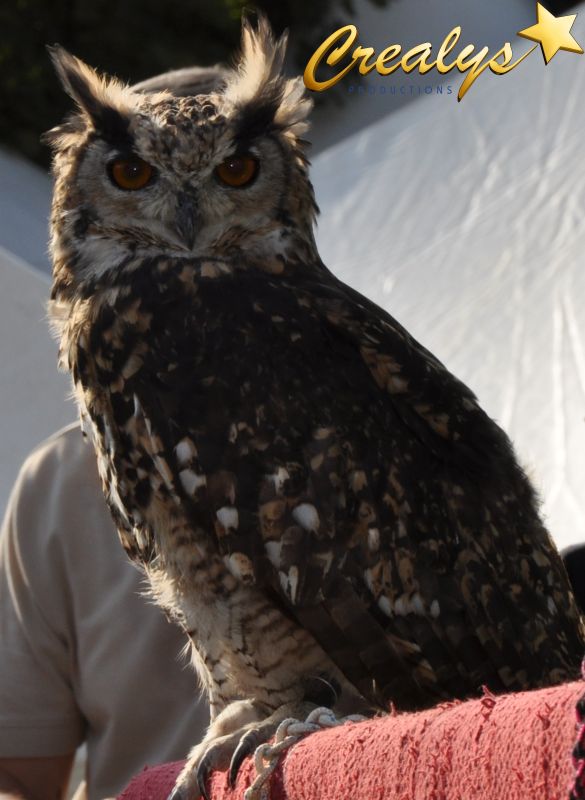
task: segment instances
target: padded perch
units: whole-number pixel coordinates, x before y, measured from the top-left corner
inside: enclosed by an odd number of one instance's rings
[[[575,771],[572,759],[577,733],[575,709],[584,692],[584,683],[575,682],[542,690],[496,696],[486,693],[481,699],[447,704],[416,714],[403,713],[317,732],[297,743],[282,758],[269,783],[271,800],[527,800],[567,800],[574,785]],[[118,800],[166,800],[183,763],[179,762],[148,769],[133,779]],[[253,760],[247,759],[240,771],[235,789],[229,790],[226,773],[214,773],[209,788],[212,800],[240,800],[255,776]],[[585,797],[579,790],[572,797]]]

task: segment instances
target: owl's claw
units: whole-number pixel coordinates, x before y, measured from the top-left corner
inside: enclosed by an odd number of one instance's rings
[[[239,770],[245,758],[254,753],[256,749],[264,740],[258,728],[254,728],[247,731],[240,740],[232,756],[229,768],[228,781],[230,788],[234,789]]]
[[[167,800],[187,800],[186,796],[180,786],[175,786],[169,795],[168,794]]]
[[[187,762],[177,779],[174,792],[166,800],[211,800],[206,784],[213,771],[228,770],[228,781],[231,788],[235,785],[242,763],[259,745],[268,741],[275,733],[282,720],[289,717],[305,718],[309,712],[315,708],[315,704],[307,701],[293,702],[281,706],[267,716],[262,718],[260,709],[251,701],[236,701],[231,707],[227,707],[211,726],[205,739],[191,751]]]
[[[197,767],[196,776],[197,785],[201,795],[204,800],[211,800],[210,796],[207,790],[206,785],[207,780],[213,769],[213,759],[210,750],[207,750]]]
[[[341,693],[341,688],[335,678],[324,675],[316,675],[309,678],[305,683],[304,699],[305,701],[314,703],[317,707],[321,706],[329,708],[334,708],[338,701]]]

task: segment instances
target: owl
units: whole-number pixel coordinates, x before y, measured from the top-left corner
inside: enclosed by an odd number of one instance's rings
[[[210,704],[212,722],[203,741],[195,746],[172,794],[173,799],[207,797],[206,779],[211,769],[228,769],[232,783],[244,756],[272,735],[279,722],[324,702],[344,713],[424,708],[445,699],[471,696],[484,685],[497,692],[554,684],[577,676],[585,634],[561,561],[539,515],[537,499],[505,433],[481,410],[475,396],[386,312],[335,278],[320,259],[312,230],[318,210],[309,178],[304,134],[311,105],[300,79],[284,75],[285,38],[275,40],[265,19],[254,25],[244,21],[240,61],[204,90],[166,91],[164,79],[134,89],[100,75],[61,48],[52,50],[58,75],[78,109],[47,136],[55,152],[51,247],[54,267],[50,311],[60,342],[60,364],[71,373],[83,423],[95,446],[103,488],[125,550],[145,571],[154,597],[188,634],[193,661]]]

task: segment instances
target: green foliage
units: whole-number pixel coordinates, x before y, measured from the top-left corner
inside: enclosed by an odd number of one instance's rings
[[[47,44],[59,43],[93,66],[127,81],[135,82],[169,69],[196,64],[205,65],[230,60],[239,43],[241,10],[256,7],[266,12],[277,34],[287,27],[291,31],[292,59],[302,68],[318,42],[328,33],[341,14],[352,13],[352,5],[346,0],[262,0],[252,3],[241,0],[49,0],[4,0],[0,5],[0,142],[45,165],[49,157],[47,149],[38,142],[41,133],[58,123],[71,105],[56,80],[45,48]],[[388,0],[371,0],[377,4]]]

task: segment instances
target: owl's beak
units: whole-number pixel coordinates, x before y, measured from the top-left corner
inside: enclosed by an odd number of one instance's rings
[[[177,206],[176,229],[179,236],[190,250],[194,245],[196,230],[196,222],[198,215],[197,201],[192,194],[182,192],[178,197]]]

